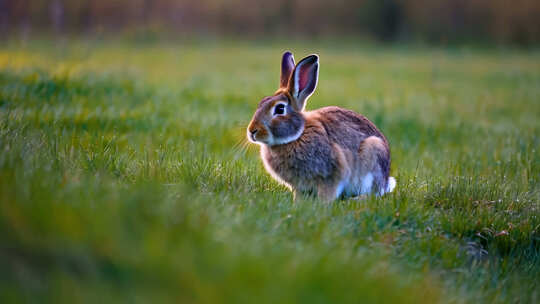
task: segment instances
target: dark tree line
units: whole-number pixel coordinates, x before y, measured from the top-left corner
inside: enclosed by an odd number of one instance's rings
[[[61,33],[70,33],[104,31],[121,31],[144,28],[158,31],[203,32],[222,34],[311,35],[368,35],[383,40],[406,39],[421,39],[438,42],[468,40],[476,40],[506,43],[531,44],[540,42],[540,0],[371,0],[171,0],[0,0],[0,28],[3,33],[22,31],[51,31]]]

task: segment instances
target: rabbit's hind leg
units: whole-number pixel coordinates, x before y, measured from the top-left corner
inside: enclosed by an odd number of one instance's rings
[[[389,165],[389,155],[388,148],[384,141],[380,138],[375,136],[370,136],[362,141],[359,150],[358,167],[356,171],[359,182],[357,186],[359,189],[358,193],[359,195],[372,193],[380,195],[384,193],[387,188]]]

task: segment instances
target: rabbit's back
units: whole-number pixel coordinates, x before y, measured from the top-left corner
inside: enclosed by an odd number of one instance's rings
[[[343,148],[352,151],[358,151],[363,140],[371,136],[379,137],[387,146],[387,141],[384,135],[377,128],[374,124],[365,117],[353,111],[334,106],[329,106],[310,112],[312,117],[318,120],[324,128],[329,141],[337,144]]]

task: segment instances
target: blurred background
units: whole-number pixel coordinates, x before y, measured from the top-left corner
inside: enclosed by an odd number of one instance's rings
[[[462,0],[336,0],[332,1],[318,0],[158,0],[4,0],[0,0],[0,30],[5,35],[15,34],[24,36],[37,32],[49,32],[59,34],[71,34],[113,32],[131,33],[145,37],[165,32],[177,34],[214,35],[266,37],[281,37],[300,36],[314,38],[340,36],[362,37],[384,41],[423,41],[433,43],[511,44],[529,46],[540,42],[540,0],[476,0],[472,1]]]
[[[0,303],[392,303],[540,303],[540,47],[540,0],[265,0],[0,0]],[[329,205],[308,198],[292,205],[290,192],[265,173],[256,145],[248,144],[245,130],[262,97],[276,91],[282,51],[291,50],[297,60],[313,52],[321,56],[320,82],[306,109],[335,105],[366,115],[386,136],[392,149],[392,175],[399,181],[395,192],[382,198],[352,199]]]

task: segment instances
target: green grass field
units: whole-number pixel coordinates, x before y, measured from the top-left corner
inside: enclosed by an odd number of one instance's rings
[[[97,40],[53,40],[7,41],[0,46],[0,302],[101,303],[105,302],[256,303],[536,303],[540,302],[540,57],[539,51],[459,49],[366,45],[350,42],[278,42],[202,41],[139,43],[111,39]],[[319,87],[306,106],[309,110],[332,104],[354,110],[370,118],[386,135],[392,148],[392,174],[397,180],[396,191],[382,198],[354,199],[325,204],[316,200],[303,200],[293,205],[291,194],[266,174],[259,159],[257,146],[245,145],[245,129],[260,99],[277,89],[281,53],[289,48],[298,59],[313,52],[321,57]]]

